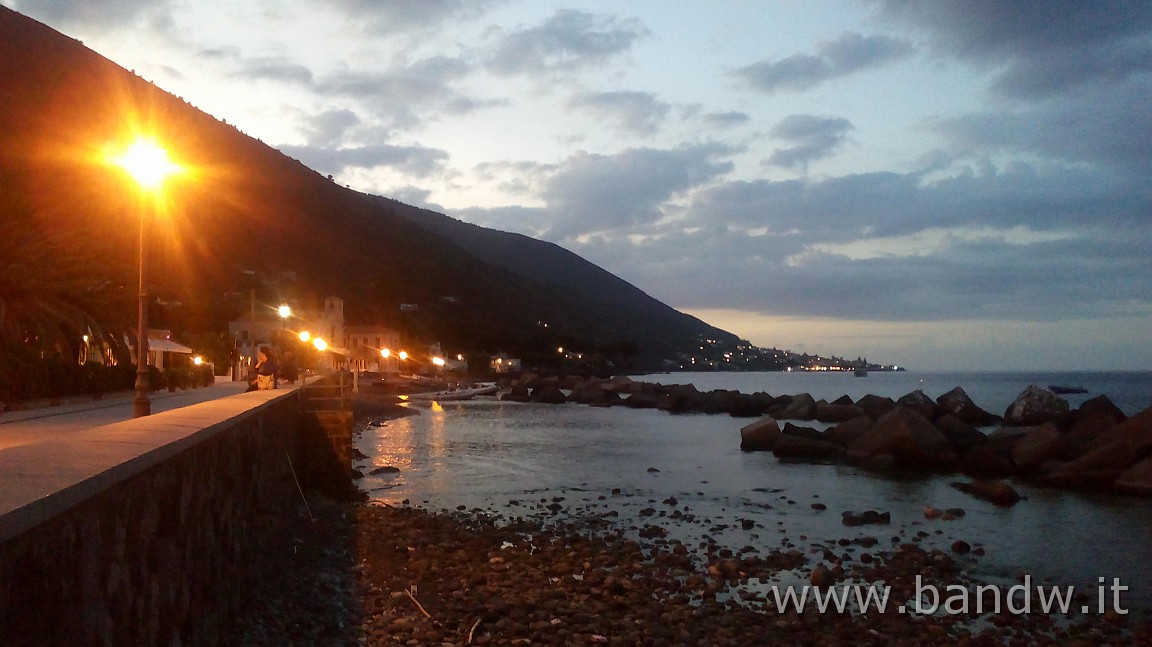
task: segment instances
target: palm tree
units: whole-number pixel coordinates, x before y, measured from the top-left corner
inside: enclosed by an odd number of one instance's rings
[[[0,217],[6,224],[4,236],[0,237],[0,343],[27,345],[42,358],[59,358],[66,361],[75,361],[83,336],[113,344],[113,352],[121,352],[110,333],[121,323],[107,314],[107,300],[101,288],[110,284],[115,270],[91,243],[84,231],[54,225],[33,209],[26,197],[9,182],[0,182]]]

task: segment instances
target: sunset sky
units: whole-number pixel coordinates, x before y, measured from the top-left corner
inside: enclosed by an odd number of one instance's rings
[[[440,211],[461,220],[549,240],[580,254],[666,303],[764,346],[903,364],[918,369],[1152,369],[1152,3],[1035,1],[713,1],[557,2],[545,0],[0,0],[1,4],[40,20],[198,107],[352,188]]]

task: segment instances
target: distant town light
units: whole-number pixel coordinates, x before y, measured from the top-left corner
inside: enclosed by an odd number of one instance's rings
[[[445,364],[445,360],[440,357],[433,357],[432,362],[435,366],[439,367],[443,367]]]

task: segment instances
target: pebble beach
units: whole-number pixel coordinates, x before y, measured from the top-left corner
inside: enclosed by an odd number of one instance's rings
[[[756,645],[784,642],[815,645],[1152,645],[1152,628],[1147,617],[1110,613],[1068,616],[1045,614],[911,614],[895,610],[840,613],[776,609],[766,584],[778,580],[833,588],[849,583],[882,583],[891,586],[891,601],[909,601],[918,585],[976,585],[964,572],[973,555],[892,542],[878,525],[875,540],[803,541],[793,548],[761,553],[713,545],[691,546],[657,536],[635,540],[608,526],[592,525],[542,504],[537,515],[503,517],[480,510],[431,511],[413,507],[314,500],[297,515],[293,530],[271,551],[229,636],[228,644],[243,645]],[[1095,602],[1082,595],[1076,604]]]

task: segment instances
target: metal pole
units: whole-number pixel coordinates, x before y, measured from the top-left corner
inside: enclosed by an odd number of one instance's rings
[[[149,393],[150,387],[150,376],[148,362],[149,347],[148,336],[148,301],[146,277],[147,266],[146,239],[146,229],[147,215],[141,207],[139,219],[139,279],[137,363],[137,375],[135,385],[135,396],[133,406],[133,417],[140,417],[151,415],[151,405]]]

